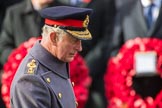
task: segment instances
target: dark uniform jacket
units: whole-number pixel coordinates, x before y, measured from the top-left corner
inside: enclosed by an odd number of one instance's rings
[[[12,108],[76,108],[75,99],[75,98],[71,82],[69,76],[69,72],[68,63],[63,63],[65,62],[60,61],[52,55],[45,49],[41,46],[39,42],[37,42],[24,59],[20,65],[20,66],[17,71],[13,80],[10,93],[11,104]]]
[[[27,40],[32,37],[36,37],[41,35],[41,29],[43,25],[44,21],[42,20],[40,14],[39,16],[39,12],[34,9],[33,8],[31,1],[32,0],[24,0],[24,1],[18,4],[12,6],[7,9],[5,18],[4,19],[0,36],[0,61],[3,65],[5,63],[9,55],[13,49],[17,47],[23,42]],[[50,6],[52,6],[61,5],[57,2],[53,2],[55,3],[51,3]]]

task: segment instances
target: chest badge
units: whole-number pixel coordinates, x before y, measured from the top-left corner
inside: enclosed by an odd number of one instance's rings
[[[32,61],[27,64],[28,69],[27,73],[31,74],[35,74],[34,73],[36,66],[36,62],[33,58],[33,60],[30,60]]]

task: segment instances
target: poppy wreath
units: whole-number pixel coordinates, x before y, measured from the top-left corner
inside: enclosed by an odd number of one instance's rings
[[[6,108],[11,108],[10,103],[10,86],[16,71],[21,61],[26,55],[30,49],[39,38],[31,37],[28,41],[24,42],[17,48],[13,50],[8,58],[8,61],[4,64],[3,71],[4,71],[2,75],[2,86],[1,90],[2,94],[2,98],[6,106]],[[70,72],[71,81],[74,82],[75,85],[73,87],[74,91],[78,104],[78,108],[84,108],[85,105],[88,98],[89,91],[88,88],[90,86],[91,82],[91,78],[89,75],[89,70],[83,58],[78,54],[77,54],[72,62],[70,62]]]
[[[159,91],[154,98],[150,96],[148,96],[144,98],[134,90],[132,86],[133,82],[133,76],[134,76],[136,72],[134,68],[134,55],[135,53],[140,51],[141,52],[153,51],[157,53],[157,59],[156,66],[157,74],[159,74],[161,79],[162,75],[162,40],[155,38],[138,38],[140,37],[133,39],[129,40],[120,48],[119,52],[116,57],[111,57],[108,61],[106,72],[104,77],[105,87],[105,95],[107,99],[109,104],[108,104],[107,108],[162,108],[162,90]]]

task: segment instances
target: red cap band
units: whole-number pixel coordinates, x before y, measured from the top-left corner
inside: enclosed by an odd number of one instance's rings
[[[65,26],[69,26],[82,28],[83,26],[83,21],[79,20],[69,19],[61,20],[57,20],[45,19],[45,24],[52,25]]]

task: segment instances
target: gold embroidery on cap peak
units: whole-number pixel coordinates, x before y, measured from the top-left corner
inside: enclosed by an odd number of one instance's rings
[[[83,22],[83,27],[86,27],[86,29],[89,23],[89,17],[88,14]]]
[[[88,30],[87,28],[85,31],[76,31],[66,30],[66,31],[75,37],[80,38],[91,39],[92,37],[89,31]]]

